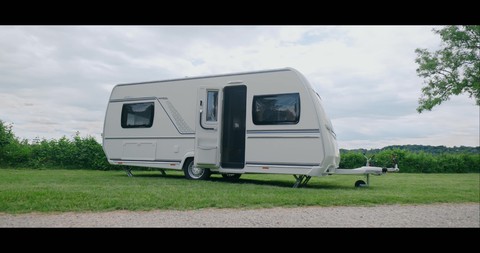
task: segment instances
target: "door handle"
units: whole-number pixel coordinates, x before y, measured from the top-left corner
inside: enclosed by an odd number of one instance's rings
[[[201,127],[205,130],[215,130],[215,128],[205,127],[203,126],[202,119],[203,110],[201,109],[200,108],[199,115],[199,123]]]

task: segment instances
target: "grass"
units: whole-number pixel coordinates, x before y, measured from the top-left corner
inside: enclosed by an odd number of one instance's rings
[[[244,175],[237,183],[224,181],[220,175],[213,175],[210,181],[193,181],[184,179],[182,172],[168,171],[165,177],[157,171],[133,171],[134,177],[130,178],[122,171],[61,170],[0,169],[0,212],[13,213],[44,212],[89,211],[134,210],[170,209],[180,210],[206,208],[245,208],[311,206],[367,206],[381,204],[411,204],[479,202],[480,174],[389,174],[379,177],[371,176],[371,186],[367,188],[353,188],[354,182],[364,177],[341,175],[311,179],[307,188],[292,189],[294,178],[290,175]]]

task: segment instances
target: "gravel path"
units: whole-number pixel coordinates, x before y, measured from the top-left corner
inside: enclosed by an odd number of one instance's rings
[[[0,227],[475,227],[480,228],[480,203],[462,204],[402,205],[387,205],[371,207],[309,207],[287,208],[249,209],[206,209],[186,211],[157,210],[153,211],[120,211],[93,213],[76,213],[72,212],[52,214],[33,213],[16,215],[0,213]]]

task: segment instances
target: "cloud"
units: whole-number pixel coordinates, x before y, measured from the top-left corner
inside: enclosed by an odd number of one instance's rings
[[[463,96],[453,98],[430,112],[417,114],[415,110],[423,81],[415,75],[415,48],[439,48],[440,38],[431,32],[433,27],[414,26],[219,26],[39,26],[0,26],[0,119],[14,123],[14,132],[22,138],[70,136],[78,130],[84,135],[92,135],[100,140],[106,106],[112,88],[115,84],[195,76],[278,68],[290,66],[296,68],[304,74],[321,96],[327,113],[331,118],[339,138],[340,147],[356,148],[377,147],[393,144],[478,145],[478,107],[471,104],[473,100]]]
[[[385,117],[347,117],[332,120],[338,137],[339,145],[345,148],[358,148],[359,142],[365,148],[377,148],[389,145],[418,144],[428,145],[467,146],[479,146],[479,130],[480,128],[478,107],[476,108],[473,103],[469,103],[467,97],[464,95],[451,98],[451,103],[430,112],[425,112],[421,114],[407,114],[403,116]]]
[[[64,135],[68,137],[74,135],[76,131],[96,137],[101,133],[101,127],[103,124],[103,110],[92,111],[82,107],[76,106],[61,105],[56,101],[52,101],[39,98],[25,98],[10,94],[0,93],[0,99],[2,108],[8,108],[8,110],[0,110],[0,119],[13,124],[15,133],[19,138],[32,139],[36,137],[49,139],[54,138],[58,138]]]

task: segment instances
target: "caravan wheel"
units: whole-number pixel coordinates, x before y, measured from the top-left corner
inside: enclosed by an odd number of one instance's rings
[[[185,163],[183,168],[185,176],[187,179],[200,180],[204,180],[209,178],[211,173],[209,169],[199,168],[194,166],[194,160],[190,157]]]
[[[364,182],[366,181],[361,180],[357,180],[355,183],[355,187],[364,187],[368,185]]]

